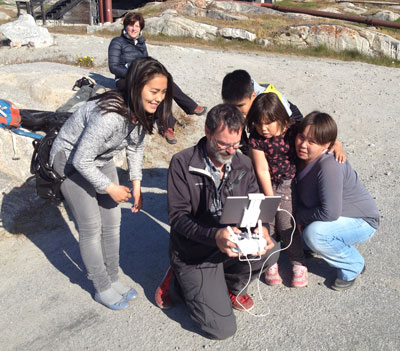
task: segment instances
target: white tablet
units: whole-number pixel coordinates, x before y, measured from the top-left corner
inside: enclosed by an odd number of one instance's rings
[[[233,225],[237,226],[240,225],[242,218],[244,214],[244,210],[249,207],[250,201],[249,196],[228,196],[225,202],[222,214],[220,221],[221,224]],[[262,201],[261,199],[260,210],[261,210],[259,218],[264,223],[271,223],[275,216],[276,212],[281,200],[281,196],[266,196]]]

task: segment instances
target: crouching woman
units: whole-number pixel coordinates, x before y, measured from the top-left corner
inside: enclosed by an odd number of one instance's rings
[[[95,291],[94,300],[114,310],[120,310],[129,306],[128,302],[137,296],[136,290],[125,285],[118,280],[121,210],[118,204],[126,201],[133,196],[132,213],[140,211],[142,204],[141,184],[145,134],[153,132],[154,114],[160,102],[165,101],[161,120],[165,125],[166,117],[170,114],[172,99],[172,78],[163,65],[150,57],[137,59],[129,68],[126,78],[127,89],[122,93],[118,91],[109,91],[86,103],[67,120],[61,129],[51,149],[50,160],[56,171],[67,176],[61,187],[61,191],[72,212],[78,228],[80,252],[88,274],[88,278],[93,281]],[[119,184],[117,171],[112,158],[124,148],[126,152],[132,189]]]
[[[341,163],[336,162],[333,155],[326,152],[335,142],[337,134],[337,126],[332,117],[327,114],[316,111],[306,116],[300,124],[295,142],[296,151],[300,164],[300,170],[297,176],[297,184],[298,206],[296,214],[296,219],[299,227],[303,232],[304,240],[311,250],[317,253],[331,266],[337,268],[337,277],[331,288],[335,290],[343,290],[353,286],[355,279],[365,270],[365,263],[363,257],[353,245],[367,241],[374,234],[379,224],[379,213],[374,200],[362,183],[348,161]]]

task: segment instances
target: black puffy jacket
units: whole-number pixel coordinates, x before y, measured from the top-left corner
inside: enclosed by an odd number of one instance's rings
[[[140,36],[135,40],[131,39],[125,31],[126,30],[122,30],[121,36],[113,39],[110,43],[108,50],[108,60],[109,68],[110,72],[114,74],[116,79],[125,77],[129,66],[132,62],[138,58],[143,57],[147,57],[148,55],[147,49],[144,37]]]

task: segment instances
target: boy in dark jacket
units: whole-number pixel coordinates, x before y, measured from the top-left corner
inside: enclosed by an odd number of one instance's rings
[[[302,119],[303,116],[297,106],[288,101],[284,95],[276,89],[272,84],[264,83],[259,84],[252,79],[249,73],[244,70],[235,70],[235,71],[228,73],[223,80],[221,93],[223,101],[234,105],[240,110],[245,118],[246,118],[254,100],[259,94],[264,93],[273,92],[278,96],[285,108],[289,116],[297,120]],[[245,131],[242,132],[241,150],[245,155],[249,155],[248,144],[248,137]]]

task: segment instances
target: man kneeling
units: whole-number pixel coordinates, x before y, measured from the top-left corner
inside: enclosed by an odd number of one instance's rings
[[[171,226],[170,241],[170,258],[171,266],[156,292],[155,301],[160,308],[172,308],[170,292],[172,277],[176,287],[188,307],[192,319],[196,322],[207,337],[215,339],[225,339],[236,333],[236,322],[232,307],[239,310],[250,310],[254,304],[251,298],[245,291],[241,292],[246,285],[249,277],[249,264],[245,261],[239,261],[238,254],[231,250],[237,246],[230,240],[230,234],[227,228],[219,223],[226,196],[246,196],[250,193],[260,193],[257,181],[250,159],[237,151],[245,122],[241,113],[234,105],[222,104],[211,109],[207,116],[205,126],[205,135],[197,144],[174,155],[169,166],[168,179],[168,198],[169,220]],[[257,277],[266,258],[273,252],[279,250],[279,245],[270,238],[267,228],[263,227],[263,234],[268,244],[261,253],[263,257],[258,261],[251,261],[253,279]],[[277,253],[270,257],[264,266],[265,270],[278,261]],[[241,231],[237,228],[232,228],[237,234]]]

